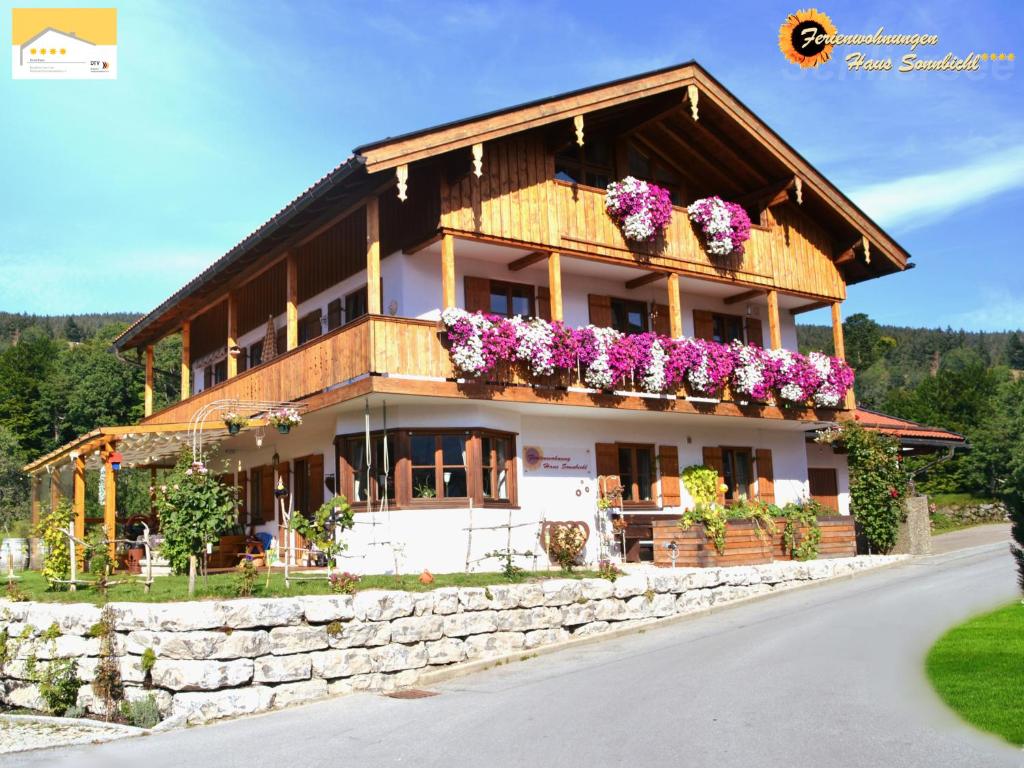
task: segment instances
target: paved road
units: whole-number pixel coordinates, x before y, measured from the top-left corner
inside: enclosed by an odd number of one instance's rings
[[[980,545],[1000,542],[1009,543],[1011,534],[1011,525],[1007,523],[990,523],[932,536],[932,553],[941,554]]]
[[[397,700],[375,695],[355,696],[227,723],[110,744],[7,758],[2,765],[111,767],[319,765],[358,766],[745,766],[1024,766],[1023,753],[960,723],[932,694],[921,670],[924,651],[947,626],[1015,597],[1012,565],[1001,543],[922,560],[847,580],[800,590],[620,638],[523,661],[438,685],[439,696],[417,700]]]

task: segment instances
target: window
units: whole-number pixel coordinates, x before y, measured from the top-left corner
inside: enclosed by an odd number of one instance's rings
[[[578,183],[593,187],[606,188],[613,177],[611,150],[608,142],[588,137],[582,148],[574,142],[555,155],[555,179]]]
[[[743,317],[734,315],[712,314],[713,332],[713,341],[727,344],[733,341],[745,342]]]
[[[511,437],[506,436],[484,434],[481,439],[482,494],[484,499],[495,501],[508,501],[510,497],[510,478],[513,468],[512,458],[513,454]]]
[[[395,498],[395,462],[398,457],[395,446],[395,436],[388,435],[386,453],[384,435],[371,435],[372,463],[369,467],[371,474],[368,473],[368,460],[365,436],[360,435],[344,440],[344,454],[351,477],[351,502],[366,502],[379,503],[383,497],[382,492],[386,485],[388,500],[393,502]]]
[[[247,356],[248,367],[255,367],[261,364],[262,360],[263,342],[262,340],[256,342],[249,346]]]
[[[412,479],[411,486],[413,499],[447,498],[468,498],[467,469],[467,434],[432,434],[410,433],[409,438]]]
[[[367,289],[365,286],[345,296],[345,301],[344,318],[343,323],[347,324],[362,316],[367,314],[368,310],[367,305]]]
[[[441,506],[507,506],[516,504],[516,452],[514,434],[474,429],[470,430],[401,430],[388,433],[386,459],[384,455],[384,437],[380,432],[371,435],[374,457],[368,474],[365,437],[360,433],[335,438],[340,482],[338,491],[357,506],[380,502],[386,481],[388,501],[398,508]],[[386,477],[382,468],[386,465],[391,468]]]
[[[754,498],[753,488],[752,453],[751,449],[735,448],[722,448],[724,482],[727,488],[724,495],[727,502]]]
[[[226,359],[217,363],[209,365],[204,368],[204,384],[203,388],[207,389],[226,380],[227,378],[227,363]]]
[[[646,333],[648,320],[646,303],[629,300],[611,298],[612,327],[623,333]]]
[[[340,298],[332,301],[328,304],[327,311],[327,327],[329,331],[340,327],[343,323],[343,304]]]
[[[299,334],[299,344],[303,344],[320,336],[322,332],[322,327],[321,323],[322,311],[318,309],[303,317],[299,322],[298,332]]]
[[[278,330],[276,334],[276,351],[278,355],[283,354],[287,349],[287,326],[284,326]]]
[[[622,499],[624,504],[650,504],[655,502],[654,494],[656,465],[653,446],[618,444],[619,475],[622,486]]]
[[[524,317],[534,317],[534,308],[533,287],[529,285],[490,281],[489,313],[510,318],[517,315]]]

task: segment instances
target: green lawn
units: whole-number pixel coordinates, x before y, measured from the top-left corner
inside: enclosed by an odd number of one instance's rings
[[[145,593],[141,577],[115,575],[110,581],[130,581],[109,588],[106,599],[93,587],[79,587],[76,592],[48,590],[48,585],[39,572],[21,572],[17,585],[18,590],[29,599],[50,602],[85,602],[101,604],[107,601],[125,601],[158,602],[187,600],[187,576],[156,577],[150,594]],[[392,575],[367,575],[362,577],[355,587],[359,590],[378,588],[422,592],[441,587],[458,586],[485,586],[509,583],[501,573],[467,573],[434,574],[435,581],[427,587],[419,582],[419,573],[396,577]],[[290,590],[285,588],[282,573],[274,572],[268,588],[266,574],[260,574],[253,597],[316,594],[328,594],[330,590],[327,581],[322,575],[315,580],[305,581],[294,579]],[[232,573],[217,573],[204,579],[200,576],[197,581],[196,599],[229,598],[238,596],[238,576]],[[550,578],[573,578],[596,577],[597,572],[586,570],[576,570],[567,574],[557,571],[525,572],[514,580],[518,583]]]
[[[992,497],[980,496],[969,493],[935,493],[928,496],[930,502],[939,507],[955,505],[963,505],[991,503],[998,501]]]
[[[1001,521],[983,521],[966,523],[955,519],[941,512],[936,512],[931,515],[932,531],[933,535],[951,532],[984,525],[996,525],[1001,524]]]
[[[976,617],[950,630],[931,648],[926,660],[926,672],[936,690],[945,702],[968,722],[983,730],[995,733],[1015,745],[1024,745],[1024,604],[1015,602],[996,611]]]

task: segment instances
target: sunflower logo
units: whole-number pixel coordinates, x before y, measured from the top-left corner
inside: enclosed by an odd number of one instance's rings
[[[823,37],[829,37],[836,34],[836,27],[827,15],[815,9],[797,11],[789,15],[780,27],[779,34],[779,47],[787,59],[803,68],[812,68],[831,59],[833,45],[822,40]]]

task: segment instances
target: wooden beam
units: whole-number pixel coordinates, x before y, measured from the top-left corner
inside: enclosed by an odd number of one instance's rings
[[[75,536],[82,541],[85,537],[85,511],[86,489],[86,461],[84,456],[80,454],[74,460],[73,485],[73,504]],[[82,552],[83,547],[79,546],[76,551]]]
[[[818,301],[792,308],[788,311],[792,316],[824,308],[831,306],[832,302],[828,301]]]
[[[765,294],[768,291],[761,289],[754,289],[730,296],[723,299],[723,303],[727,305],[748,301],[759,297]]]
[[[39,523],[41,511],[41,498],[40,494],[41,488],[41,477],[37,474],[32,474],[30,481],[30,505],[31,523],[33,531],[36,529]]]
[[[370,315],[381,315],[381,284],[380,261],[380,231],[379,198],[374,194],[366,201],[366,258],[367,280],[367,310]]]
[[[550,321],[559,322],[563,321],[563,312],[562,289],[560,263],[560,256],[558,252],[551,252],[548,257],[549,297],[550,295]]]
[[[238,315],[238,302],[236,292],[232,291],[228,293],[227,316],[227,337],[226,341],[227,353],[226,363],[227,371],[227,377],[232,378],[238,374],[238,357],[232,353],[232,349],[238,345],[237,337],[238,337],[237,319]]]
[[[109,553],[112,559],[115,555],[116,521],[116,499],[117,495],[116,474],[110,465],[109,456],[116,448],[116,442],[112,441],[108,446],[105,459],[106,465],[104,475],[104,527],[109,544]]]
[[[670,333],[673,338],[679,338],[683,336],[682,325],[682,313],[679,286],[679,276],[675,273],[669,273],[667,280]]]
[[[181,367],[181,385],[180,400],[187,400],[191,395],[191,346],[190,342],[191,338],[191,321],[187,321],[183,323],[181,330],[181,352],[182,356]]]
[[[286,258],[286,350],[291,350],[297,348],[299,342],[298,325],[298,269],[297,260],[294,253],[289,252]]]
[[[768,313],[771,349],[782,349],[780,317],[779,316],[778,293],[773,289],[768,291],[767,297],[768,301]]]
[[[456,304],[455,275],[454,236],[446,233],[442,238],[441,258],[442,280],[442,309],[454,308]]]
[[[629,280],[625,284],[626,289],[631,290],[656,282],[661,279],[666,277],[669,273],[661,272],[651,272],[640,277]]]
[[[60,473],[59,469],[55,467],[49,476],[49,485],[50,507],[51,512],[56,509],[60,502],[62,495],[60,485]]]
[[[759,213],[771,207],[782,203],[789,199],[791,191],[795,190],[797,180],[795,176],[790,176],[766,185],[761,188],[741,196],[735,202],[747,208],[755,209]]]
[[[151,344],[145,347],[145,373],[144,396],[144,415],[148,417],[153,414],[154,396],[154,348]]]
[[[509,271],[519,271],[548,258],[550,253],[544,251],[536,251],[516,259],[508,264]]]
[[[841,313],[841,302],[833,302],[831,306],[832,325],[833,329],[834,352],[835,356],[840,359],[845,360],[845,344]]]

